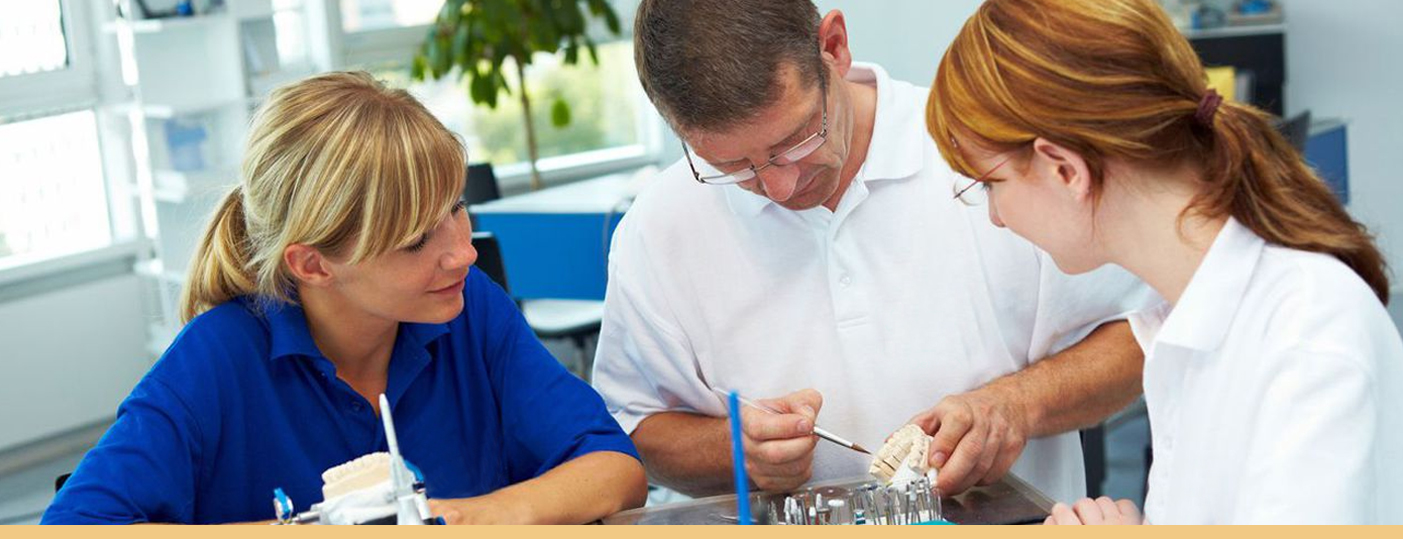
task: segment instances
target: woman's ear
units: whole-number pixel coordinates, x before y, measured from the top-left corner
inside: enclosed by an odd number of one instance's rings
[[[322,287],[327,286],[335,280],[329,262],[321,252],[310,246],[303,244],[291,244],[284,249],[283,260],[295,280],[303,284],[315,287]]]
[[[1067,193],[1080,203],[1090,198],[1093,185],[1091,173],[1085,159],[1078,153],[1068,148],[1039,137],[1033,144],[1034,153],[1032,162],[1038,171],[1055,180],[1059,186],[1065,188]]]

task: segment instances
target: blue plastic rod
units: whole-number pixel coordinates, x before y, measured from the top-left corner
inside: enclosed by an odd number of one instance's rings
[[[748,487],[748,478],[745,467],[741,420],[741,410],[738,394],[733,391],[729,393],[729,404],[733,459],[737,499],[738,525],[752,525]]]

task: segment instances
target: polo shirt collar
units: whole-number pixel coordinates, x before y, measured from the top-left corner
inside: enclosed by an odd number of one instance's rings
[[[1186,288],[1178,303],[1171,308],[1166,304],[1138,316],[1138,325],[1151,331],[1154,335],[1137,336],[1143,345],[1157,343],[1199,352],[1213,352],[1221,347],[1242,304],[1265,247],[1265,241],[1234,219],[1229,218]],[[1212,354],[1198,354],[1206,358]]]
[[[409,386],[429,364],[433,357],[427,349],[428,345],[449,332],[448,324],[434,324],[401,322],[399,326],[399,331],[389,364],[386,393],[392,407],[396,405]]]
[[[319,358],[324,357],[312,338],[304,310],[296,303],[275,303],[263,307],[264,315],[269,323],[270,341],[270,359],[289,357],[308,357]],[[400,323],[399,331],[393,353],[395,358],[403,356],[419,356],[422,351],[426,362],[428,357],[425,349],[429,344],[449,331],[448,324],[407,323]]]
[[[269,325],[270,341],[270,360],[289,357],[324,357],[312,338],[304,310],[296,303],[268,301],[260,306],[256,300],[251,300],[247,303],[256,308],[260,308]]]
[[[898,94],[898,87],[883,68],[875,64],[854,62],[845,80],[874,85],[878,92],[873,131],[865,161],[852,183],[908,178],[919,172],[924,162],[924,145],[927,141],[922,137],[912,136],[913,133],[923,133],[924,110],[913,105],[913,101]],[[736,185],[723,186],[728,204],[733,213],[743,217],[754,217],[775,203],[766,198],[747,191]]]
[[[867,182],[902,179],[910,177],[918,173],[924,166],[925,150],[930,143],[925,126],[925,99],[914,100],[905,95],[909,91],[923,91],[911,85],[894,81],[882,67],[874,64],[854,63],[846,80],[876,85],[877,101],[874,125],[866,159],[858,177]]]

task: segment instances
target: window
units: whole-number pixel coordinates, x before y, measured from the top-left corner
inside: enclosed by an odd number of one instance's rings
[[[444,5],[444,0],[340,0],[342,19],[342,27],[345,32],[355,32],[425,25],[432,23],[439,10]]]
[[[273,20],[275,28],[275,40],[278,51],[279,61],[282,66],[291,66],[304,67],[312,63],[307,42],[307,22],[301,0],[274,0],[273,5],[274,11]]]
[[[610,149],[639,154],[644,152],[646,126],[640,125],[640,100],[630,43],[620,41],[599,46],[600,64],[597,68],[587,60],[576,66],[562,66],[557,56],[541,55],[527,72],[532,98],[532,113],[542,160]],[[452,78],[414,83],[402,67],[375,71],[378,77],[392,84],[406,87],[452,130],[464,136],[472,162],[492,162],[500,168],[525,162],[528,157],[523,122],[522,104],[515,94],[500,96],[497,109],[474,105],[468,96],[466,82]],[[550,118],[551,104],[558,98],[567,101],[571,107],[572,122],[564,128],[553,127]],[[515,88],[517,83],[513,75],[508,82]]]
[[[0,259],[17,255],[62,254],[106,246],[111,241],[107,202],[97,138],[95,115],[90,109],[25,121],[0,125]]]
[[[38,0],[21,2],[0,2],[0,268],[16,266],[34,260],[110,246],[113,232],[98,136],[98,119],[93,107],[96,100],[94,76],[84,47],[87,41],[78,30],[84,14],[74,9],[82,3]]]
[[[601,174],[641,165],[657,156],[663,124],[644,97],[635,72],[630,35],[599,37],[600,65],[596,67],[585,54],[576,66],[564,66],[558,56],[540,55],[526,71],[541,160],[538,164],[547,179]],[[442,0],[337,0],[339,20],[328,21],[328,27],[341,29],[340,65],[353,69],[366,69],[392,85],[407,88],[450,128],[464,138],[472,162],[492,162],[504,184],[525,184],[528,170],[524,120],[519,99],[515,94],[500,96],[496,110],[472,104],[465,83],[451,76],[444,80],[419,82],[409,79],[409,64],[442,4]],[[550,121],[551,106],[559,98],[570,104],[572,120],[566,128],[555,128]],[[627,30],[630,26],[637,0],[610,0]],[[508,70],[509,83],[515,89],[514,70]]]
[[[7,2],[0,6],[0,77],[5,77],[61,69],[68,65],[68,43],[64,40],[62,12],[56,0],[45,2]]]

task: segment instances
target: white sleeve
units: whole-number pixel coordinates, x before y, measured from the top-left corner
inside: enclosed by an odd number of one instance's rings
[[[1377,402],[1375,375],[1348,355],[1308,349],[1298,346],[1260,360],[1264,368],[1275,370],[1258,408],[1257,420],[1251,428],[1250,444],[1232,519],[1236,523],[1273,524],[1311,523],[1316,524],[1371,524],[1383,521],[1388,515],[1375,514],[1379,459],[1392,457],[1376,454]],[[1246,361],[1256,358],[1231,358]]]
[[[1049,255],[1039,250],[1040,279],[1033,333],[1029,352],[1030,360],[1035,362],[1079,343],[1098,327],[1108,322],[1126,319],[1131,314],[1157,305],[1161,301],[1151,288],[1126,270],[1114,265],[1108,265],[1088,273],[1074,276],[1063,273]]]
[[[609,275],[602,321],[592,380],[595,387],[602,395],[609,411],[625,432],[630,433],[647,417],[658,412],[676,411],[718,415],[724,414],[717,397],[713,396],[698,374],[696,357],[685,333],[681,330],[668,301],[676,291],[670,290],[654,271],[655,265],[630,213],[621,222],[614,235],[609,261]]]

